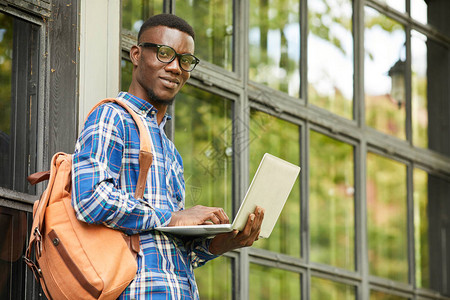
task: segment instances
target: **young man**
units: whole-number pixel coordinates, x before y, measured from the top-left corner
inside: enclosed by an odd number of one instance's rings
[[[134,280],[121,295],[121,299],[199,299],[193,268],[200,266],[219,255],[231,250],[252,245],[258,238],[264,213],[259,207],[250,215],[243,231],[217,235],[212,239],[201,238],[195,239],[179,238],[153,230],[158,226],[191,225],[211,223],[229,223],[228,217],[222,208],[198,206],[184,210],[184,195],[185,189],[182,160],[173,143],[166,137],[163,128],[169,118],[166,114],[167,108],[190,76],[190,72],[199,61],[193,56],[195,35],[192,27],[183,20],[173,15],[162,14],[152,17],[143,24],[138,36],[138,45],[131,47],[130,56],[133,67],[132,81],[128,93],[122,92],[117,96],[127,103],[147,125],[152,142],[153,163],[149,173],[144,200],[135,199],[134,195],[139,171],[139,137],[135,123],[127,112],[116,104],[110,103],[100,106],[89,116],[80,135],[73,158],[73,203],[78,219],[90,223],[103,223],[108,226],[127,233],[140,235],[141,250],[137,258],[138,270]]]

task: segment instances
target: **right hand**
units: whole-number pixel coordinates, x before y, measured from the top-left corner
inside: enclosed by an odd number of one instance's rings
[[[183,226],[196,225],[219,224],[228,224],[230,220],[222,208],[214,207],[209,207],[198,205],[188,209],[172,212],[172,217],[170,222],[167,226]]]

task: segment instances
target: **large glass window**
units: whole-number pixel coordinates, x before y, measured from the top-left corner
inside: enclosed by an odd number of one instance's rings
[[[403,164],[381,156],[372,153],[368,153],[367,158],[367,176],[366,189],[368,238],[369,254],[368,253],[370,274],[393,280],[403,282],[408,282],[408,265],[407,234],[406,166]]]
[[[378,12],[373,9],[365,7],[365,32],[364,36],[365,50],[365,71],[364,75],[365,81],[364,85],[365,93],[366,117],[366,124],[382,132],[404,139],[406,135],[405,130],[405,69],[405,31],[403,26],[399,23]]]
[[[308,27],[310,31],[308,38],[308,102],[329,110],[334,113],[347,118],[352,119],[353,115],[353,48],[352,25],[352,1],[348,0],[320,0],[318,1],[309,1],[308,22]]]
[[[233,36],[234,32],[233,15],[233,0],[214,0],[194,1],[176,0],[176,9],[177,15],[189,22],[193,27],[196,33],[195,48],[196,55],[200,60],[204,60],[212,63],[230,71],[233,69]]]
[[[428,147],[428,125],[427,76],[427,52],[426,37],[413,29],[411,37],[411,60],[412,82],[412,131],[413,145],[426,148]]]
[[[253,178],[261,159],[266,152],[279,157],[296,165],[300,165],[300,131],[297,125],[279,119],[262,112],[251,110],[250,129],[250,178]],[[260,239],[254,246],[272,251],[290,255],[296,257],[300,257],[300,193],[299,180],[297,180],[290,194],[282,212],[269,239]]]
[[[312,277],[311,284],[311,294],[310,299],[317,300],[321,299],[334,300],[351,300],[356,299],[355,294],[355,287],[346,284],[335,282],[325,279],[317,277]]]
[[[352,146],[328,137],[314,131],[310,131],[310,162],[309,166],[310,190],[309,209],[310,231],[310,257],[312,261],[352,270],[355,268],[354,241],[354,173],[353,150]]]
[[[250,290],[249,299],[254,300],[267,300],[278,299],[301,300],[301,289],[300,285],[301,281],[301,274],[279,269],[251,263],[250,266]]]
[[[416,269],[415,271],[416,285],[420,287],[430,288],[429,250],[428,233],[429,229],[428,222],[428,214],[429,210],[428,205],[428,175],[425,171],[418,169],[414,169],[413,179],[414,189],[414,229],[415,251],[415,265]]]
[[[265,1],[251,0],[250,5],[249,50],[249,57],[250,63],[249,76],[250,80],[263,84],[286,93],[294,97],[298,97],[300,88],[300,76],[299,69],[300,47],[299,4],[299,0],[269,0]]]

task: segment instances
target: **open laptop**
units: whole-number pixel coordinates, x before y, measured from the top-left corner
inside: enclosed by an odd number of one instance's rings
[[[265,212],[260,234],[260,237],[265,238],[269,237],[276,223],[300,171],[300,167],[283,160],[270,154],[266,153],[263,157],[232,224],[221,224],[203,225],[181,226],[156,227],[156,230],[177,235],[190,236],[212,236],[221,233],[229,232],[235,229],[241,231],[247,222],[249,214],[253,213],[257,205],[264,208]]]

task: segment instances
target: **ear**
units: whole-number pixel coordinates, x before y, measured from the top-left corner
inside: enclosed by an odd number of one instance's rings
[[[141,47],[136,46],[138,45],[133,45],[130,50],[130,59],[132,63],[136,68],[137,66],[140,58],[141,52]]]

